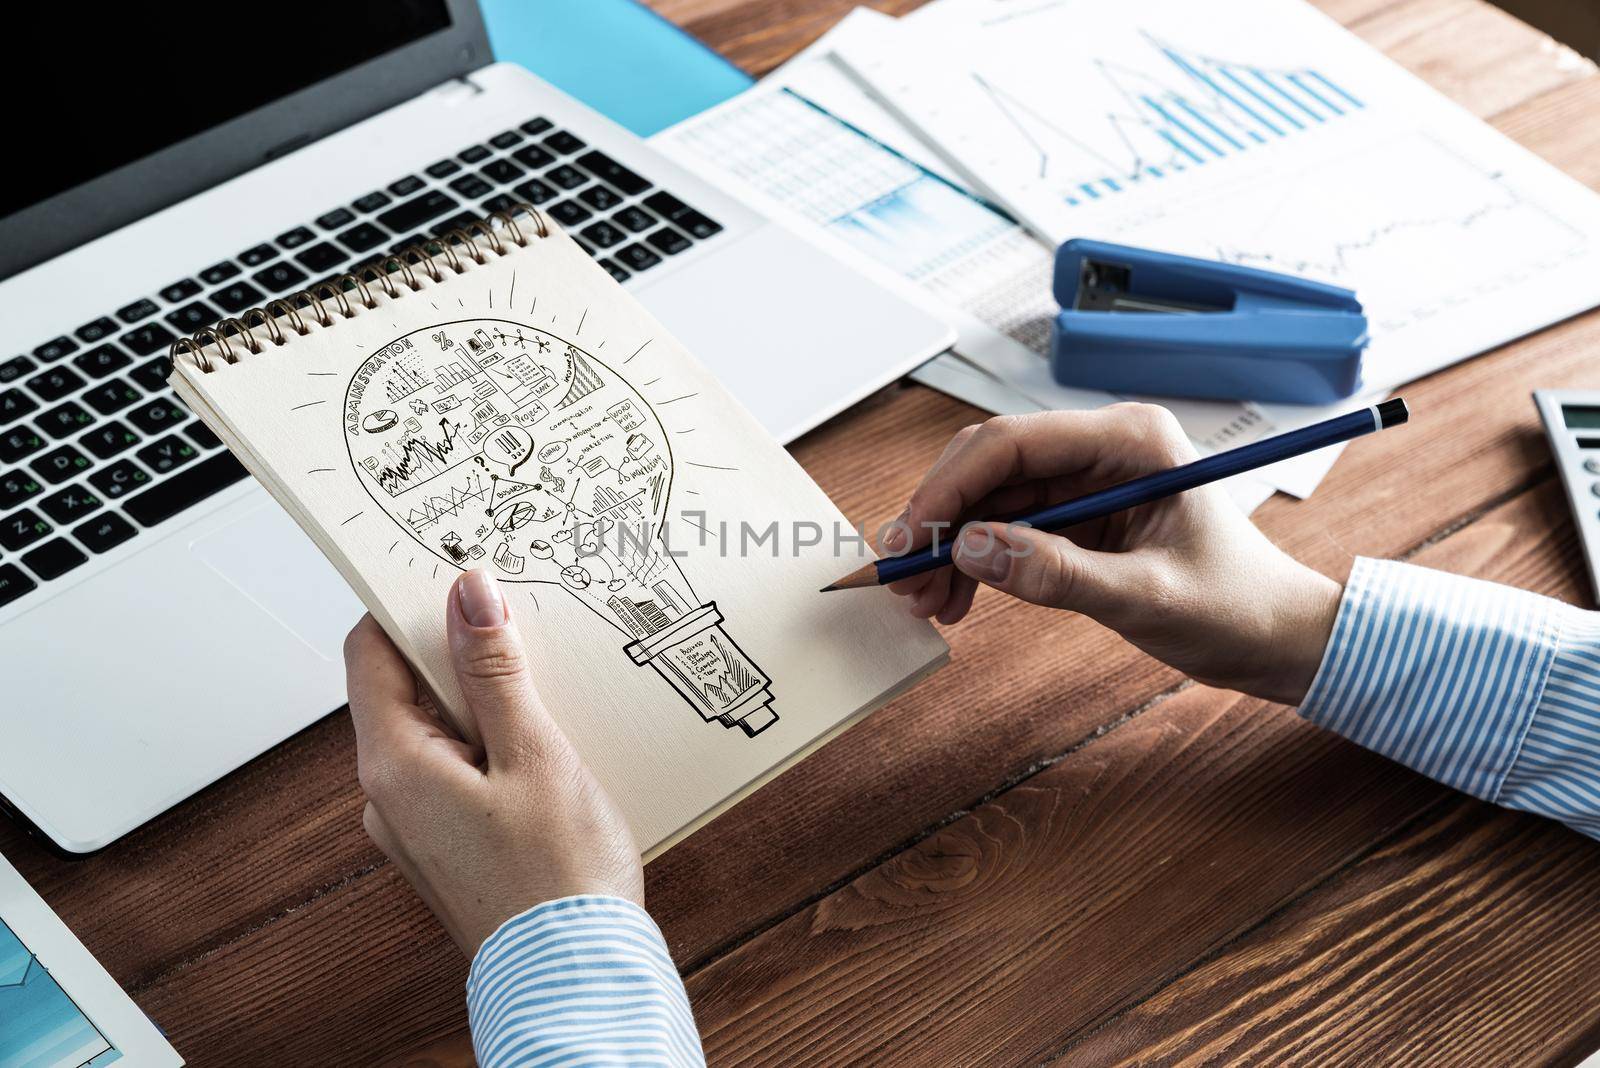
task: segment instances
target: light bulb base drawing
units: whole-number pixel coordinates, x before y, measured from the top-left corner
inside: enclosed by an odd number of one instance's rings
[[[728,728],[739,727],[747,737],[754,737],[779,719],[772,707],[771,680],[723,630],[724,618],[713,600],[676,620],[667,627],[627,645],[624,650],[635,664],[652,666],[708,722],[716,721]]]

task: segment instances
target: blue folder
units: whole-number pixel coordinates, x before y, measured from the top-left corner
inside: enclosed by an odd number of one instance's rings
[[[482,11],[495,58],[517,63],[640,136],[644,138],[733,96],[752,84],[751,78],[694,37],[634,0],[481,0]]]

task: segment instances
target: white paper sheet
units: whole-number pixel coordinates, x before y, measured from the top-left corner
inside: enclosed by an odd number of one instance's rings
[[[895,117],[916,129],[948,164],[1050,241],[1091,237],[1295,273],[1355,289],[1368,312],[1374,338],[1364,360],[1368,390],[1393,387],[1600,303],[1600,198],[1462,110],[1314,9],[1292,0],[1245,0],[1223,5],[1164,0],[1110,6],[1079,0],[940,0],[901,20],[879,23],[877,39],[843,40],[834,51]]]
[[[893,19],[859,8],[817,42],[746,93],[655,136],[651,143],[769,213],[823,236],[832,252],[916,283],[947,307],[960,335],[956,351],[1041,409],[1098,407],[1118,398],[1102,392],[1067,388],[1053,381],[1043,354],[1055,305],[1048,288],[1052,262],[1050,251],[1004,214],[971,193],[907,128],[871,100],[829,56],[837,42],[873,38]],[[1179,417],[1203,453],[1241,444],[1290,428],[1259,405],[1162,399]],[[912,375],[916,379],[992,411],[1005,410],[990,384],[981,384],[941,357]],[[1256,480],[1299,496],[1309,495],[1337,453],[1294,459],[1257,474]]]

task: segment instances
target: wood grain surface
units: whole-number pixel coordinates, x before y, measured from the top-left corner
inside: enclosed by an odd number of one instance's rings
[[[948,630],[952,665],[649,867],[647,898],[686,977],[713,1064],[1570,1064],[1600,1045],[1600,846],[1554,825],[1473,802],[1303,723],[1289,710],[1190,684],[1086,620],[982,597],[971,621]],[[462,959],[362,830],[348,717],[326,719],[93,859],[61,862],[1,822],[0,846],[195,1065],[468,1066]],[[1600,315],[1591,312],[1406,388],[1416,418],[1405,430],[1355,442],[1311,501],[1270,500],[1255,517],[1277,544],[1338,578],[1357,554],[1393,557],[1524,586],[1581,603],[1587,595],[1573,532],[1528,393],[1533,387],[1600,386]],[[1580,180],[1600,189],[1600,75],[1483,0],[1323,0],[1324,11],[1489,122]],[[796,443],[792,451],[853,520],[890,518],[951,434],[983,413],[919,386],[891,386]],[[653,0],[653,6],[758,75],[810,42],[850,8],[849,0]],[[915,3],[874,3],[898,14]]]

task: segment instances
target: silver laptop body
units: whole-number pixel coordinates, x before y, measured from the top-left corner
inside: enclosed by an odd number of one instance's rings
[[[780,440],[788,441],[949,345],[949,327],[910,299],[883,290],[649,149],[636,137],[517,66],[492,62],[478,10],[470,0],[419,0],[343,15],[341,37],[302,57],[286,50],[270,69],[193,58],[217,26],[184,27],[187,9],[156,6],[70,28],[76,70],[95,69],[98,85],[143,87],[75,114],[31,114],[13,140],[33,168],[65,160],[52,174],[28,173],[0,203],[0,702],[0,803],[60,849],[81,853],[98,849],[345,703],[341,640],[363,609],[306,537],[164,388],[165,355],[173,337],[353,268],[414,239],[516,200],[533,201],[557,219],[707,364]],[[323,7],[274,4],[272,24],[314,30]]]

